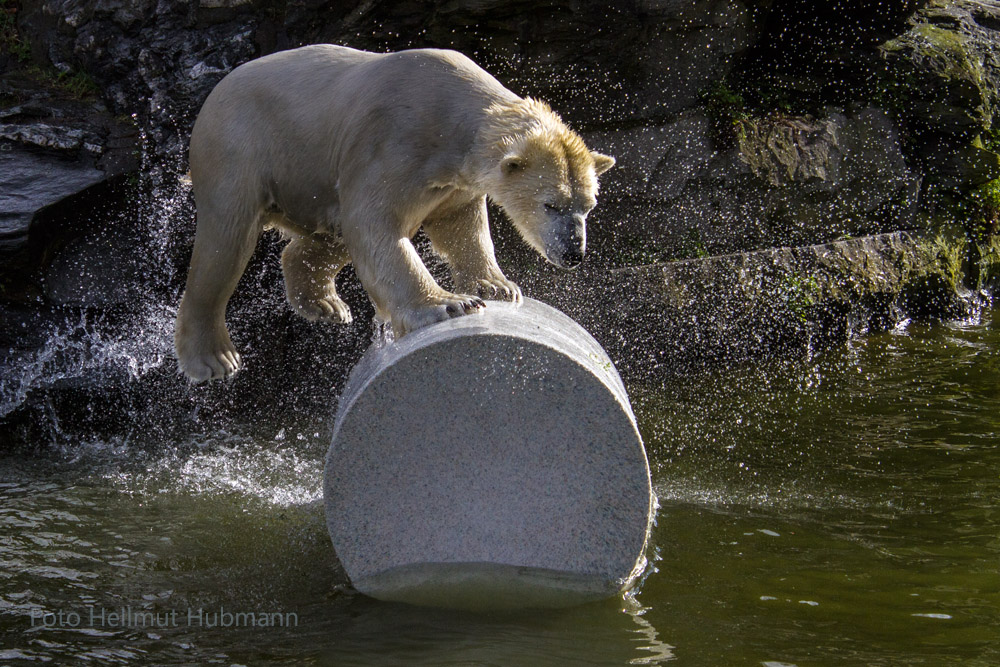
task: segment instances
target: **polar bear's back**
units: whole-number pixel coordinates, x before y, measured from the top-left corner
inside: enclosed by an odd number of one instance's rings
[[[390,53],[374,53],[333,45],[312,45],[265,56],[237,67],[218,84],[206,101],[199,116],[228,125],[247,123],[260,130],[262,124],[272,123],[304,129],[321,126],[334,132],[348,130],[351,123],[369,123],[373,111],[407,113],[411,133],[413,122],[425,119],[437,123],[448,120],[451,115],[480,111],[497,101],[511,101],[518,98],[467,57],[455,51],[436,49],[419,49]]]
[[[250,61],[234,69],[223,81],[243,82],[248,79],[263,80],[281,76],[285,89],[322,82],[325,86],[342,84],[362,88],[366,85],[381,84],[388,78],[403,91],[416,94],[428,84],[444,85],[459,82],[468,88],[479,88],[497,94],[512,95],[488,73],[463,54],[452,50],[428,48],[385,53],[375,53],[332,44],[317,44],[279,52]]]
[[[341,176],[351,177],[366,165],[402,160],[422,161],[433,155],[435,171],[457,168],[468,152],[488,108],[495,103],[520,99],[468,58],[452,50],[422,49],[380,54],[332,45],[314,45],[272,54],[237,67],[219,83],[206,100],[193,129],[190,147],[191,171],[196,193],[213,189],[212,180],[233,179],[258,190],[266,183],[269,193],[264,197],[292,210],[314,199],[317,192],[333,193],[342,183]],[[241,164],[238,176],[226,166]]]

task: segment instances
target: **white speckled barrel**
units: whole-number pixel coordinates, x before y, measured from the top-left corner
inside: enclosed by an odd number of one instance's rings
[[[418,330],[389,345],[369,350],[353,371],[341,397],[325,473],[326,518],[336,553],[356,589],[377,598],[455,607],[556,606],[611,595],[627,587],[641,573],[653,505],[647,459],[624,386],[605,351],[584,329],[558,310],[528,298],[521,306],[491,301],[481,314],[459,317]]]

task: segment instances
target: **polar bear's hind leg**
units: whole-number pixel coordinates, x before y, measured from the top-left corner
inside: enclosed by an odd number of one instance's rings
[[[175,347],[181,370],[196,382],[225,378],[233,375],[242,367],[242,361],[232,342],[225,323],[226,306],[252,254],[262,229],[260,211],[249,210],[245,207],[234,207],[224,210],[208,205],[200,205],[192,259],[184,294],[179,307],[175,330]]]
[[[353,320],[348,306],[336,292],[335,279],[340,270],[350,262],[350,255],[342,242],[325,234],[294,237],[282,253],[281,261],[288,302],[297,314],[310,321],[320,320],[346,324]]]

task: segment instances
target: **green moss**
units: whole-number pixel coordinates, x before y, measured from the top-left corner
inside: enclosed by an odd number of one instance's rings
[[[810,85],[802,80],[789,79],[773,76],[760,79],[747,95],[751,101],[750,106],[754,109],[757,116],[764,116],[776,113],[791,115],[819,115],[824,107],[819,99],[820,93],[819,86],[814,83]]]
[[[1000,235],[994,235],[981,249],[981,274],[983,286],[991,290],[995,293],[1000,289]]]
[[[16,23],[18,4],[15,0],[0,0],[0,52],[8,53],[20,62],[27,62],[31,55],[30,43],[20,35]]]
[[[939,73],[947,74],[954,78],[971,80],[981,84],[983,80],[983,71],[981,62],[970,57],[967,38],[960,33],[929,24],[922,24],[915,27],[912,34],[917,38],[911,42],[918,56],[933,59],[934,63],[939,66]]]
[[[932,238],[923,242],[922,247],[926,259],[916,272],[916,277],[933,274],[941,277],[944,281],[953,291],[957,291],[963,277],[963,262],[966,242],[960,230],[952,226],[941,230]]]
[[[981,244],[986,242],[999,231],[1000,219],[1000,177],[982,184],[969,190],[963,194],[955,195],[950,198],[950,212],[954,219],[962,224],[970,241]]]
[[[614,266],[640,266],[660,263],[693,259],[703,259],[711,256],[706,244],[697,228],[692,227],[683,236],[664,245],[653,244],[649,238],[622,234],[616,237],[613,244],[607,245],[601,254]]]
[[[779,277],[775,296],[791,316],[803,323],[812,322],[822,311],[847,305],[847,309],[859,307],[881,313],[879,329],[895,323],[894,307],[899,306],[910,317],[921,320],[932,320],[944,318],[962,318],[968,316],[968,305],[963,297],[967,280],[967,249],[969,245],[962,228],[953,224],[941,227],[932,235],[907,239],[898,244],[882,246],[875,256],[870,251],[833,253],[819,267],[802,272],[790,271]],[[996,248],[996,257],[983,266],[993,266],[1000,257],[1000,248]],[[1000,264],[994,273],[1000,278]]]
[[[668,259],[666,255],[661,249],[650,246],[648,240],[637,236],[621,235],[615,239],[615,243],[611,246],[611,254],[607,258],[614,266],[640,266],[662,262]]]
[[[920,85],[917,75],[911,70],[901,70],[887,67],[876,73],[874,80],[875,84],[871,92],[873,102],[893,115],[898,116],[911,110],[910,106],[913,102],[913,93]]]
[[[36,66],[27,67],[27,73],[41,83],[56,89],[76,99],[86,99],[96,96],[100,91],[99,87],[90,75],[80,69],[67,72],[62,72],[52,68],[44,68]]]
[[[739,119],[746,118],[745,102],[741,94],[731,89],[725,81],[718,81],[710,87],[701,92],[700,97],[702,104],[710,111],[714,111],[717,115],[732,119]]]
[[[741,93],[735,91],[724,81],[718,81],[700,93],[699,97],[706,115],[712,121],[712,138],[717,144],[728,147],[735,145],[743,130],[743,126],[750,116],[744,98]]]
[[[813,275],[804,276],[792,273],[786,276],[781,285],[780,291],[782,299],[790,311],[800,322],[805,323],[808,319],[810,309],[820,301],[821,291],[817,277]]]
[[[965,292],[964,285],[969,281],[966,273],[969,244],[962,229],[954,224],[942,228],[933,236],[921,241],[908,266],[900,296],[900,304],[908,315],[916,319],[925,320],[945,318],[961,318],[967,316],[967,305],[961,296]],[[978,264],[974,271],[978,277]]]
[[[962,90],[962,86],[971,84],[972,88],[966,91],[966,95],[970,97],[969,102],[980,103],[985,97],[985,76],[982,63],[970,51],[967,37],[961,33],[928,24],[917,25],[906,37],[915,64],[930,71],[951,83],[953,94]]]
[[[988,127],[990,123],[990,85],[985,75],[984,66],[969,37],[959,30],[931,23],[920,23],[904,34],[883,44],[880,49],[886,62],[886,70],[882,75],[884,92],[878,95],[878,101],[894,111],[919,118],[935,127],[943,120],[964,127],[977,125]]]
[[[975,206],[989,213],[995,218],[1000,211],[1000,179],[995,179],[976,188],[969,193],[969,197]]]
[[[676,259],[701,259],[711,256],[702,237],[700,230],[696,228],[691,228],[680,242],[679,255]]]
[[[998,123],[993,125],[990,129],[984,132],[979,139],[983,149],[996,153],[1000,153],[1000,123]]]
[[[99,87],[90,75],[83,71],[79,70],[67,73],[61,72],[56,76],[56,84],[73,97],[78,98],[86,98],[96,96],[99,92]]]

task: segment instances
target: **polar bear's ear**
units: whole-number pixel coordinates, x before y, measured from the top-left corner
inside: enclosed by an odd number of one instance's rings
[[[503,174],[508,175],[522,171],[525,166],[525,161],[520,156],[514,155],[506,155],[501,162],[501,170]]]
[[[616,161],[615,158],[593,151],[591,152],[595,165],[595,172],[597,176],[605,172],[615,165]]]

